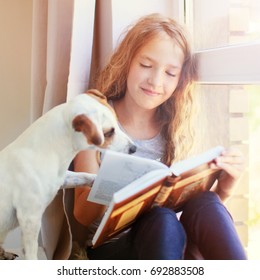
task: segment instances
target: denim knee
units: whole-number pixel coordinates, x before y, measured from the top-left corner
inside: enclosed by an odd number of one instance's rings
[[[197,212],[201,210],[206,206],[210,205],[220,206],[224,206],[219,197],[215,192],[210,191],[206,191],[204,192],[198,193],[198,194],[189,200],[186,204],[183,209],[183,214],[185,214],[181,216],[186,216],[184,215],[190,216],[190,214],[194,214],[194,212]]]
[[[175,212],[172,210],[168,208],[160,207],[154,207],[148,212],[144,215],[143,216],[140,220],[143,221],[145,220],[145,223],[150,223],[163,226],[163,225],[168,226],[170,225],[176,227],[178,230],[183,231],[182,226],[177,217]]]
[[[186,245],[186,235],[184,229],[182,225],[177,218],[175,212],[167,208],[155,207],[140,218],[134,227],[135,237],[135,247],[140,259],[183,259],[184,250]]]
[[[180,219],[186,231],[189,242],[195,244],[201,253],[204,259],[245,259],[245,254],[234,225],[233,220],[229,212],[223,204],[217,194],[213,192],[209,191],[199,194],[190,200],[183,209],[183,212]]]

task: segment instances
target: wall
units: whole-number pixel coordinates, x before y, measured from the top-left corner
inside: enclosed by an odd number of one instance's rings
[[[7,144],[14,140],[29,124],[30,118],[30,85],[31,63],[31,48],[32,14],[32,0],[20,1],[22,0],[0,0],[0,87],[0,127],[1,131],[0,144],[0,149],[4,148]],[[6,247],[18,247],[20,240],[19,229],[9,234],[5,244]]]
[[[0,0],[0,79],[0,127],[1,131],[0,144],[0,149],[6,146],[9,142],[13,140],[28,126],[30,117],[30,78],[31,56],[31,40],[32,18],[32,0],[21,1],[19,0]]]

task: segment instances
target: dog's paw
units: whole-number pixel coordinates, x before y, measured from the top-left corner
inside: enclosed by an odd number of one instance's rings
[[[18,255],[13,253],[4,251],[1,247],[0,250],[0,260],[13,260],[17,258],[18,256]]]
[[[66,175],[63,185],[60,187],[63,189],[70,188],[81,187],[85,185],[90,186],[92,186],[93,183],[96,178],[97,175],[83,172],[76,172],[68,171],[67,170]]]
[[[85,177],[86,175],[86,180],[88,180],[88,186],[92,187],[92,185],[93,185],[95,180],[97,176],[96,174],[90,174],[86,173]]]

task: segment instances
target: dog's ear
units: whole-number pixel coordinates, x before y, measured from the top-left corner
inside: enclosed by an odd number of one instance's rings
[[[103,139],[99,132],[98,131],[96,126],[86,115],[82,114],[75,117],[72,122],[72,125],[75,131],[80,132],[82,132],[85,136],[86,137],[89,144],[93,144],[98,146],[102,144],[103,143]]]
[[[106,99],[106,96],[102,93],[99,91],[95,89],[89,89],[86,93],[86,94],[90,94],[97,97],[102,99]]]
[[[114,110],[110,104],[109,106],[106,96],[99,91],[95,89],[91,89],[87,91],[86,94],[88,94],[93,98],[94,98],[103,105],[110,109],[110,110],[113,114],[116,119],[117,117]]]
[[[96,99],[101,103],[105,105],[107,105],[107,100],[106,96],[99,91],[95,89],[91,89],[87,91],[86,94],[92,95],[90,96]]]

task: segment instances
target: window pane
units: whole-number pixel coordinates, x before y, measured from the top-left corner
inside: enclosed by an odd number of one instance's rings
[[[193,6],[192,21],[191,25],[193,30],[194,37],[195,49],[200,49],[224,46],[241,43],[246,43],[260,39],[260,1],[256,0],[217,0],[219,1],[211,0],[193,0]]]
[[[198,96],[198,116],[196,128],[197,130],[197,145],[196,149],[201,150],[211,147],[215,145],[234,146],[241,150],[245,157],[246,161],[246,169],[232,197],[228,200],[226,204],[233,217],[238,232],[242,242],[247,250],[250,259],[260,259],[260,194],[260,144],[260,85],[198,85],[196,91],[196,96]]]
[[[249,140],[249,208],[249,245],[248,249],[249,253],[249,257],[252,259],[260,259],[260,194],[260,156],[259,158],[260,152],[260,91],[260,86],[252,86],[248,87],[244,86],[249,93],[250,107],[249,114],[249,127],[250,131]]]

